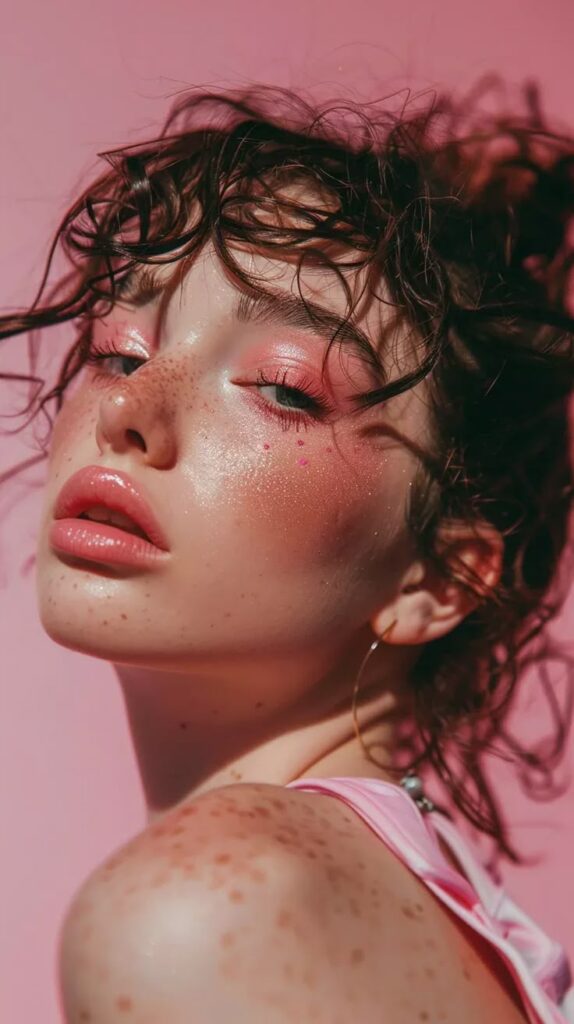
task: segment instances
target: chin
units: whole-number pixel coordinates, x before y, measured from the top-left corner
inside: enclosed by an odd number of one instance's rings
[[[68,566],[51,554],[39,550],[36,563],[36,587],[37,607],[41,625],[49,637],[61,646],[96,657],[109,660],[125,656],[129,647],[137,647],[139,641],[134,637],[130,638],[129,622],[121,618],[121,613],[118,609],[118,588],[122,581]]]

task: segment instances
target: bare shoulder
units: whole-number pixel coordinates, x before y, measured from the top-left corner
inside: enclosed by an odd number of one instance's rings
[[[484,979],[480,974],[480,957],[428,891],[341,801],[319,794],[262,784],[241,784],[224,787],[178,805],[120,849],[88,878],[70,908],[61,931],[60,976],[67,1021],[109,1023],[127,1019],[168,1024],[233,1022],[324,1022],[345,1024],[361,1015],[365,1021],[448,1021],[457,1005],[469,1023],[485,1019]],[[526,1019],[499,1001],[495,982],[487,994],[490,1021],[511,1024]]]

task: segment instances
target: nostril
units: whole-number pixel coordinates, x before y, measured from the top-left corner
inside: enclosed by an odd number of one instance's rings
[[[134,443],[143,451],[147,450],[146,449],[145,441],[140,433],[131,429],[126,430],[126,435],[128,439],[132,443]]]

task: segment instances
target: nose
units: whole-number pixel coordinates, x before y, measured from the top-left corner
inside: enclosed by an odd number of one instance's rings
[[[108,387],[100,402],[96,430],[96,440],[102,455],[108,449],[118,454],[136,453],[138,460],[153,467],[167,469],[175,463],[177,451],[174,417],[162,403],[159,396],[150,389],[150,381],[143,387],[143,379],[137,384],[133,379],[137,374],[113,387]]]

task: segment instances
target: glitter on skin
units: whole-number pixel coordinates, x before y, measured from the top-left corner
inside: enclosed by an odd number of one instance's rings
[[[408,484],[400,450],[388,462],[377,444],[356,444],[357,432],[345,422],[335,431],[321,423],[310,425],[305,443],[312,463],[303,478],[295,466],[292,436],[265,415],[246,387],[214,372],[212,343],[230,351],[221,364],[251,381],[261,362],[321,363],[322,348],[315,339],[290,333],[243,331],[244,346],[234,347],[239,331],[225,332],[211,310],[202,308],[196,332],[177,318],[194,316],[210,288],[194,293],[203,270],[190,272],[188,301],[173,306],[165,324],[168,341],[159,356],[112,390],[108,382],[81,388],[63,406],[54,431],[51,455],[52,477],[46,492],[47,513],[64,476],[111,449],[110,435],[125,441],[119,428],[122,407],[135,416],[153,414],[148,424],[156,426],[153,472],[163,485],[150,495],[159,512],[168,508],[178,554],[173,572],[146,580],[146,590],[134,586],[126,598],[125,580],[83,575],[81,595],[70,586],[70,572],[56,574],[45,550],[40,571],[45,620],[63,642],[88,644],[99,657],[150,655],[172,650],[181,667],[203,647],[212,656],[215,644],[210,630],[216,620],[222,652],[235,654],[273,644],[297,646],[322,634],[331,637],[345,624],[358,592],[365,602],[378,580],[381,559],[393,579],[392,559]],[[459,956],[458,933],[425,894],[423,920],[402,919],[397,907],[415,905],[419,885],[355,816],[344,816],[331,798],[292,792],[282,800],[269,799],[278,787],[245,785],[235,800],[222,800],[234,787],[198,799],[192,807],[173,808],[158,827],[147,830],[87,883],[94,898],[94,927],[78,934],[72,911],[69,928],[71,968],[89,951],[105,949],[113,963],[107,992],[124,992],[124,978],[115,975],[126,963],[121,924],[132,940],[158,935],[158,912],[194,916],[195,897],[208,899],[208,908],[226,907],[217,933],[200,936],[216,946],[222,933],[238,932],[230,969],[257,994],[263,982],[260,959],[251,978],[242,975],[241,956],[250,940],[240,929],[257,914],[277,909],[277,865],[302,865],[320,911],[321,950],[327,937],[333,956],[380,945],[389,934],[387,914],[393,906],[393,942],[407,964],[437,926],[448,933],[439,946]],[[271,936],[301,979],[313,940],[291,946],[293,927]],[[379,964],[396,964],[396,956],[382,954],[378,965],[357,962],[353,969],[384,997],[387,979]],[[113,620],[104,634],[88,616],[105,601],[118,613],[130,609],[129,624]],[[127,324],[116,315],[95,327],[120,343]],[[83,986],[98,967],[84,967],[75,998],[88,1002]],[[258,582],[249,602],[237,599],[248,575]],[[380,906],[374,907],[367,887],[377,880],[382,888]],[[305,904],[292,913],[310,927],[316,921]],[[169,841],[178,820],[188,825],[177,847]],[[325,440],[336,434],[336,457],[324,459]],[[221,607],[246,610],[227,621],[218,614]],[[381,524],[376,560],[372,555],[373,526]],[[367,1020],[372,1003],[367,994],[357,1013]],[[351,910],[337,919],[334,908],[347,898]],[[216,311],[226,306],[225,286],[220,284]],[[273,456],[265,454],[264,436],[273,437]],[[230,862],[213,863],[218,852],[229,852]],[[153,333],[142,315],[142,338]],[[252,716],[253,693],[246,695],[246,707]],[[369,868],[356,870],[359,852]],[[271,811],[268,817],[255,811],[255,804]],[[394,499],[385,516],[383,497]],[[408,396],[398,400],[410,413]],[[243,775],[234,769],[229,774],[239,782]],[[96,421],[100,447],[93,442]],[[184,426],[176,430],[176,410]]]

